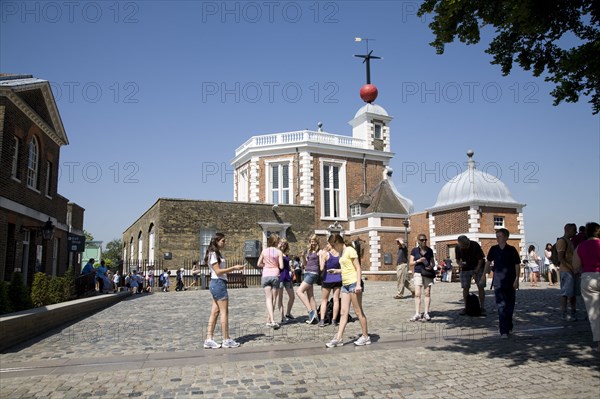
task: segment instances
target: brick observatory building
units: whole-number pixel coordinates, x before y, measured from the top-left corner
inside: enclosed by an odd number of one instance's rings
[[[201,259],[213,233],[220,230],[229,236],[225,256],[240,255],[252,239],[264,246],[270,233],[276,233],[290,241],[291,254],[301,254],[311,234],[319,236],[323,245],[330,232],[338,231],[359,244],[364,274],[373,279],[394,279],[397,250],[395,239],[404,236],[409,244],[414,244],[417,234],[427,234],[438,259],[451,254],[458,235],[464,234],[481,243],[486,251],[491,245],[496,227],[505,226],[511,230],[511,243],[517,242],[524,251],[523,204],[516,203],[502,182],[471,167],[443,187],[434,206],[424,212],[414,214],[413,202],[398,192],[393,182],[389,163],[394,157],[390,124],[393,119],[382,106],[373,103],[378,90],[368,83],[361,90],[361,97],[365,103],[349,122],[352,128],[352,136],[324,132],[319,122],[317,131],[303,130],[253,136],[236,149],[232,160],[234,183],[233,202],[189,200],[160,199],[123,233],[124,258],[134,265],[142,261],[171,260],[174,269],[187,259]],[[466,181],[470,179],[475,181],[471,186]]]

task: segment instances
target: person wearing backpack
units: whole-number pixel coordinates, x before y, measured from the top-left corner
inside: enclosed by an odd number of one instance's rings
[[[457,238],[456,257],[457,262],[461,265],[460,275],[461,285],[463,292],[464,309],[460,313],[460,315],[467,315],[467,300],[469,296],[472,278],[474,280],[478,289],[478,293],[481,316],[486,316],[485,305],[485,294],[486,280],[481,278],[483,274],[483,270],[485,255],[480,245],[476,242],[471,240],[465,235],[462,235]]]
[[[579,270],[576,270],[572,263],[574,248],[570,238],[575,236],[577,232],[577,226],[573,223],[569,223],[564,226],[564,233],[563,237],[559,238],[556,243],[556,251],[558,255],[560,278],[560,303],[561,319],[568,321],[576,321],[576,298],[577,288],[579,284],[580,276]],[[567,314],[567,301],[570,306],[570,312]]]

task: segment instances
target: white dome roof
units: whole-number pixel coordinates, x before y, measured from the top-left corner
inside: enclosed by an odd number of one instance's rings
[[[438,194],[437,200],[433,208],[444,208],[473,203],[484,203],[498,205],[504,204],[514,206],[523,206],[515,201],[506,185],[497,177],[475,169],[475,162],[472,160],[473,152],[469,150],[469,158],[467,170],[458,175],[445,184]]]
[[[373,104],[367,103],[357,111],[354,118],[358,118],[361,114],[368,113],[375,114],[384,116],[389,117],[389,115],[386,110],[382,107],[376,104]]]

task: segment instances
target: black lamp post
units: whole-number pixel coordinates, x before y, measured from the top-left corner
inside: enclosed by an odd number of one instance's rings
[[[45,223],[41,229],[42,234],[42,238],[45,240],[51,240],[53,237],[55,227],[49,217],[49,219]]]
[[[21,226],[21,231],[40,231],[42,236],[43,240],[51,240],[53,237],[55,227],[49,217],[48,220],[41,226]]]
[[[403,220],[403,224],[405,228],[404,234],[405,236],[405,246],[406,244],[408,249],[409,248],[408,237],[408,228],[410,224],[408,217]]]

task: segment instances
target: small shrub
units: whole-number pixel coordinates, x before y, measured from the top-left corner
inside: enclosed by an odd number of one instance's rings
[[[64,286],[65,280],[61,277],[54,277],[50,280],[49,289],[49,294],[50,304],[60,303],[64,301],[64,290],[65,292]]]
[[[63,278],[65,282],[64,287],[64,294],[63,301],[67,301],[72,299],[76,297],[75,284],[75,273],[73,268],[68,268],[64,274]]]
[[[9,300],[12,306],[12,311],[19,311],[32,308],[33,307],[29,293],[28,289],[25,285],[23,281],[22,274],[14,271],[8,291]]]
[[[0,314],[10,313],[12,311],[10,302],[8,294],[8,289],[7,285],[5,281],[0,280]]]
[[[45,306],[50,304],[49,291],[49,287],[50,281],[48,277],[45,273],[38,272],[34,276],[34,280],[31,289],[31,301],[34,307],[38,307]]]

